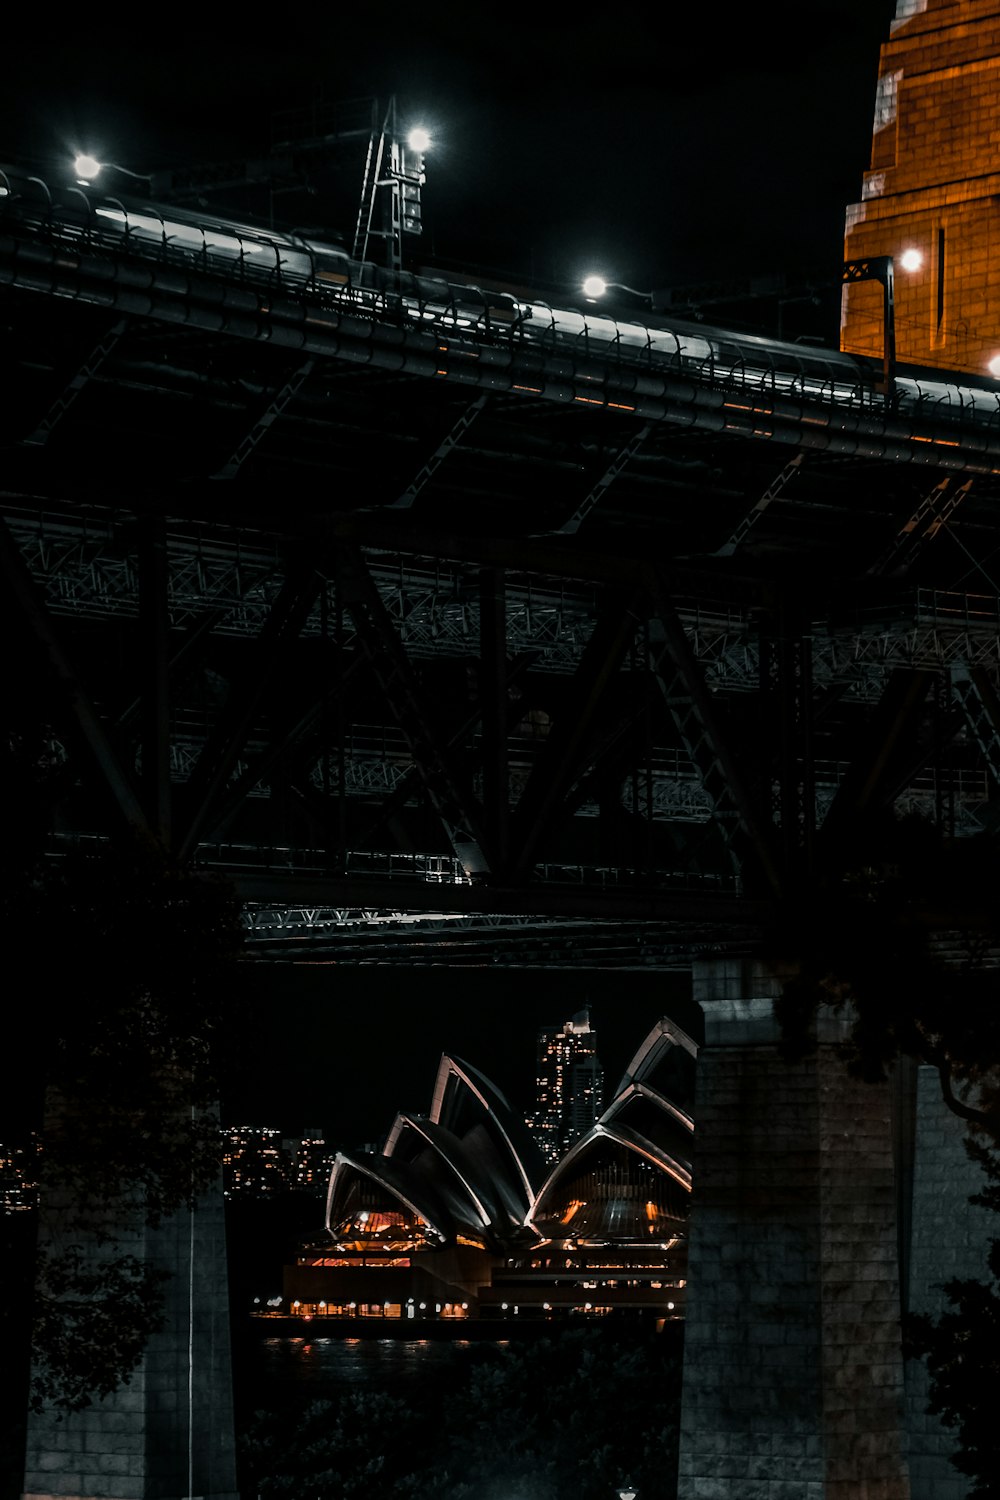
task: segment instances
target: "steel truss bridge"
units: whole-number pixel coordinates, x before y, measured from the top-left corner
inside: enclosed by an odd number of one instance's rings
[[[50,853],[138,834],[237,882],[261,953],[322,953],[360,961],[669,965],[752,942],[776,899],[836,865],[864,859],[864,830],[888,811],[920,813],[955,847],[987,845],[997,824],[1000,747],[1000,387],[925,371],[899,371],[887,390],[880,362],[657,319],[624,322],[431,272],[393,278],[334,249],[179,210],[59,191],[11,168],[0,176],[0,280],[6,384],[0,540],[7,625],[7,789],[42,806]]]

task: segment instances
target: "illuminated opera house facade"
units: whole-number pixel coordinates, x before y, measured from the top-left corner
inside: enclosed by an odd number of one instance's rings
[[[657,1022],[634,1056],[607,1109],[552,1167],[545,1163],[524,1122],[485,1075],[454,1056],[442,1056],[427,1115],[398,1113],[380,1152],[337,1153],[328,1190],[326,1242],[310,1246],[285,1270],[284,1307],[294,1316],[343,1320],[536,1319],[630,1313],[668,1320],[683,1315],[693,1122],[691,1111],[696,1044],[666,1017]]]

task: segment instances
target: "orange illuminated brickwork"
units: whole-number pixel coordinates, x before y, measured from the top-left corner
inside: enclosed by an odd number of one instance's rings
[[[990,375],[990,363],[1000,355],[1000,0],[897,0],[896,18],[881,52],[870,169],[863,178],[862,201],[849,207],[846,220],[845,261],[891,255],[894,269],[896,353],[897,361]],[[883,288],[874,280],[845,285],[841,345],[846,352],[883,355]]]

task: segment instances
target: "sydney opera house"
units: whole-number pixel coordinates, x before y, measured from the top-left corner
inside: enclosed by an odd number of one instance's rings
[[[296,1316],[339,1319],[546,1319],[577,1315],[631,1314],[673,1319],[683,1314],[688,1206],[691,1184],[692,1105],[696,1043],[675,1024],[663,1017],[644,1038],[602,1116],[549,1167],[523,1121],[485,1075],[455,1056],[442,1056],[427,1115],[398,1113],[380,1152],[338,1153],[328,1189],[326,1242],[305,1250],[285,1272],[285,1307]]]

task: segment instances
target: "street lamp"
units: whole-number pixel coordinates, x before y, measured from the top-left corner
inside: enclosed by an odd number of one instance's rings
[[[603,297],[608,291],[613,289],[623,291],[634,297],[638,298],[651,307],[653,300],[652,293],[644,292],[619,282],[609,282],[599,275],[591,274],[586,277],[582,283],[582,290],[588,300],[595,301]]]
[[[425,154],[433,145],[431,134],[423,125],[413,125],[403,136],[400,132],[394,96],[389,103],[380,131],[377,135],[374,118],[353,246],[354,259],[367,260],[369,241],[373,238],[383,239],[386,267],[393,272],[402,271],[404,237],[422,233],[421,189],[426,180]]]
[[[104,170],[110,170],[124,175],[149,187],[152,180],[149,176],[137,173],[116,163],[102,162],[89,153],[77,153],[73,163],[73,168],[78,182],[82,185],[92,185]]]
[[[896,354],[894,274],[894,259],[892,255],[865,257],[843,262],[843,282],[847,284],[870,280],[878,281],[883,289],[883,390],[886,407],[891,404]],[[900,256],[900,267],[911,273],[919,269],[923,263],[923,254],[915,247],[907,247]]]
[[[617,1494],[620,1500],[635,1500],[638,1492],[630,1480],[626,1480],[617,1487]]]
[[[894,261],[891,255],[866,257],[843,263],[843,280],[845,284],[875,279],[883,287],[883,394],[886,407],[891,404],[895,359]]]

